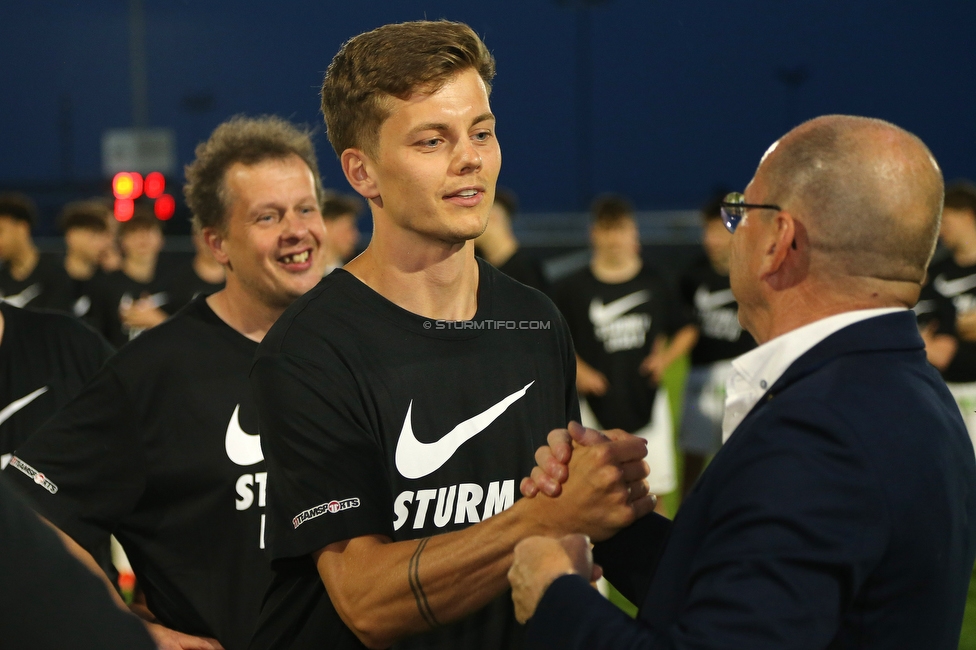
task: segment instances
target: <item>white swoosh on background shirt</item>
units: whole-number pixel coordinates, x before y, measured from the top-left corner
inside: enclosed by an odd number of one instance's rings
[[[589,308],[589,317],[592,323],[597,326],[601,326],[608,325],[619,317],[637,306],[647,302],[650,298],[650,293],[646,290],[641,290],[605,304],[601,301],[595,298],[591,302]]]
[[[953,280],[946,280],[943,274],[941,274],[933,280],[933,286],[939,293],[945,297],[954,297],[970,289],[976,287],[976,274]]]
[[[242,429],[239,423],[239,403],[235,408],[226,430],[225,441],[225,450],[230,460],[239,466],[248,466],[261,462],[264,458],[259,434],[249,434]]]
[[[432,443],[423,443],[417,440],[412,428],[412,400],[410,401],[395,453],[396,466],[401,475],[408,479],[417,479],[429,475],[445,464],[463,444],[484,430],[510,406],[522,397],[534,381],[533,381],[481,413],[460,423],[438,440]]]
[[[35,399],[50,389],[46,385],[19,399],[12,402],[0,411],[0,425]]]
[[[35,283],[22,290],[20,293],[8,296],[2,298],[3,301],[16,307],[22,308],[31,301],[37,297],[42,293],[41,283]]]
[[[699,287],[694,296],[695,306],[701,311],[710,311],[719,307],[735,302],[735,298],[730,288],[714,292],[710,292],[703,287]]]

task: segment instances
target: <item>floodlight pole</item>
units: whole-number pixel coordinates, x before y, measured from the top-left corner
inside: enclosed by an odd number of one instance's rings
[[[129,0],[129,36],[132,125],[137,128],[146,128],[149,123],[149,113],[145,36],[146,31],[144,5],[142,0]]]

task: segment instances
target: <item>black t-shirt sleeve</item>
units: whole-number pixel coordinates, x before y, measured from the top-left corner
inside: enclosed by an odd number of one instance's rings
[[[37,510],[93,554],[104,544],[105,538],[134,507],[145,487],[145,454],[138,430],[129,413],[131,401],[110,364],[99,371],[78,395],[69,402],[18,448],[3,475],[24,492]],[[34,471],[43,474],[46,481],[38,481]]]
[[[384,456],[353,377],[337,357],[317,363],[281,352],[259,352],[250,375],[257,402],[263,447],[269,471],[268,542],[272,560],[306,555],[335,542],[372,534],[393,536],[392,517],[393,509]]]
[[[0,585],[0,626],[3,630],[3,647],[22,648],[72,648],[80,650],[139,650],[156,648],[142,624],[136,617],[120,610],[111,600],[106,585],[70,556],[54,533],[47,527],[10,491],[0,485]]]

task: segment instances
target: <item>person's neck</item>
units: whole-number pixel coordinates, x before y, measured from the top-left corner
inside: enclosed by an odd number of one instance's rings
[[[636,277],[642,267],[642,259],[638,256],[626,256],[616,257],[594,253],[590,266],[592,272],[599,281],[608,284],[618,284],[626,282]]]
[[[28,244],[20,254],[7,261],[10,269],[10,274],[12,278],[18,281],[25,280],[34,270],[38,264],[40,255],[37,248],[32,244]]]
[[[125,275],[134,280],[144,283],[148,283],[152,281],[155,275],[156,263],[156,259],[150,257],[146,258],[126,257],[122,261],[121,269]]]
[[[69,251],[64,258],[64,268],[70,278],[81,281],[88,280],[93,276],[97,268],[97,262],[92,262],[86,259],[82,256]]]
[[[225,280],[225,270],[223,266],[209,255],[198,254],[193,259],[192,266],[195,273],[199,278],[210,284],[219,284]]]
[[[806,325],[837,314],[866,309],[895,308],[909,309],[916,303],[921,286],[912,282],[878,281],[850,278],[850,284],[861,284],[862,291],[834,291],[821,287],[805,287],[774,297],[765,310],[747,328],[757,342],[761,344]]]
[[[478,242],[478,247],[484,259],[497,268],[503,265],[510,260],[513,255],[517,252],[519,245],[513,234],[509,233],[501,233],[497,237]]]
[[[234,330],[251,340],[261,342],[269,330],[283,312],[286,307],[267,305],[245,290],[232,274],[228,274],[225,288],[207,297],[206,302],[218,317]]]
[[[399,233],[394,238],[376,229],[366,250],[343,268],[389,301],[410,312],[430,319],[455,321],[472,319],[477,311],[477,295],[479,274],[472,241],[454,244],[434,241],[417,233]]]
[[[967,267],[976,265],[976,236],[967,240],[952,251],[952,256],[955,263],[961,267]]]

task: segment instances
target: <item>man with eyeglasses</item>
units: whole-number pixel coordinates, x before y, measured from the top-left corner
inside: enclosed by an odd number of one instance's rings
[[[936,370],[928,364],[910,307],[916,302],[939,227],[943,193],[942,174],[926,146],[916,137],[882,120],[830,115],[802,124],[769,148],[745,193],[727,196],[722,217],[733,235],[730,260],[731,287],[739,304],[739,319],[761,346],[733,361],[723,426],[731,436],[702,476],[670,527],[652,514],[589,553],[588,541],[578,536],[526,539],[516,549],[510,577],[518,619],[528,621],[527,648],[901,648],[956,649],[971,570],[976,554],[976,463],[959,411]],[[586,582],[597,574],[594,558],[614,584],[642,606],[635,622],[595,595]],[[552,465],[544,450],[532,478],[537,487],[554,481],[539,468]],[[550,439],[549,452],[564,458],[568,442]]]

